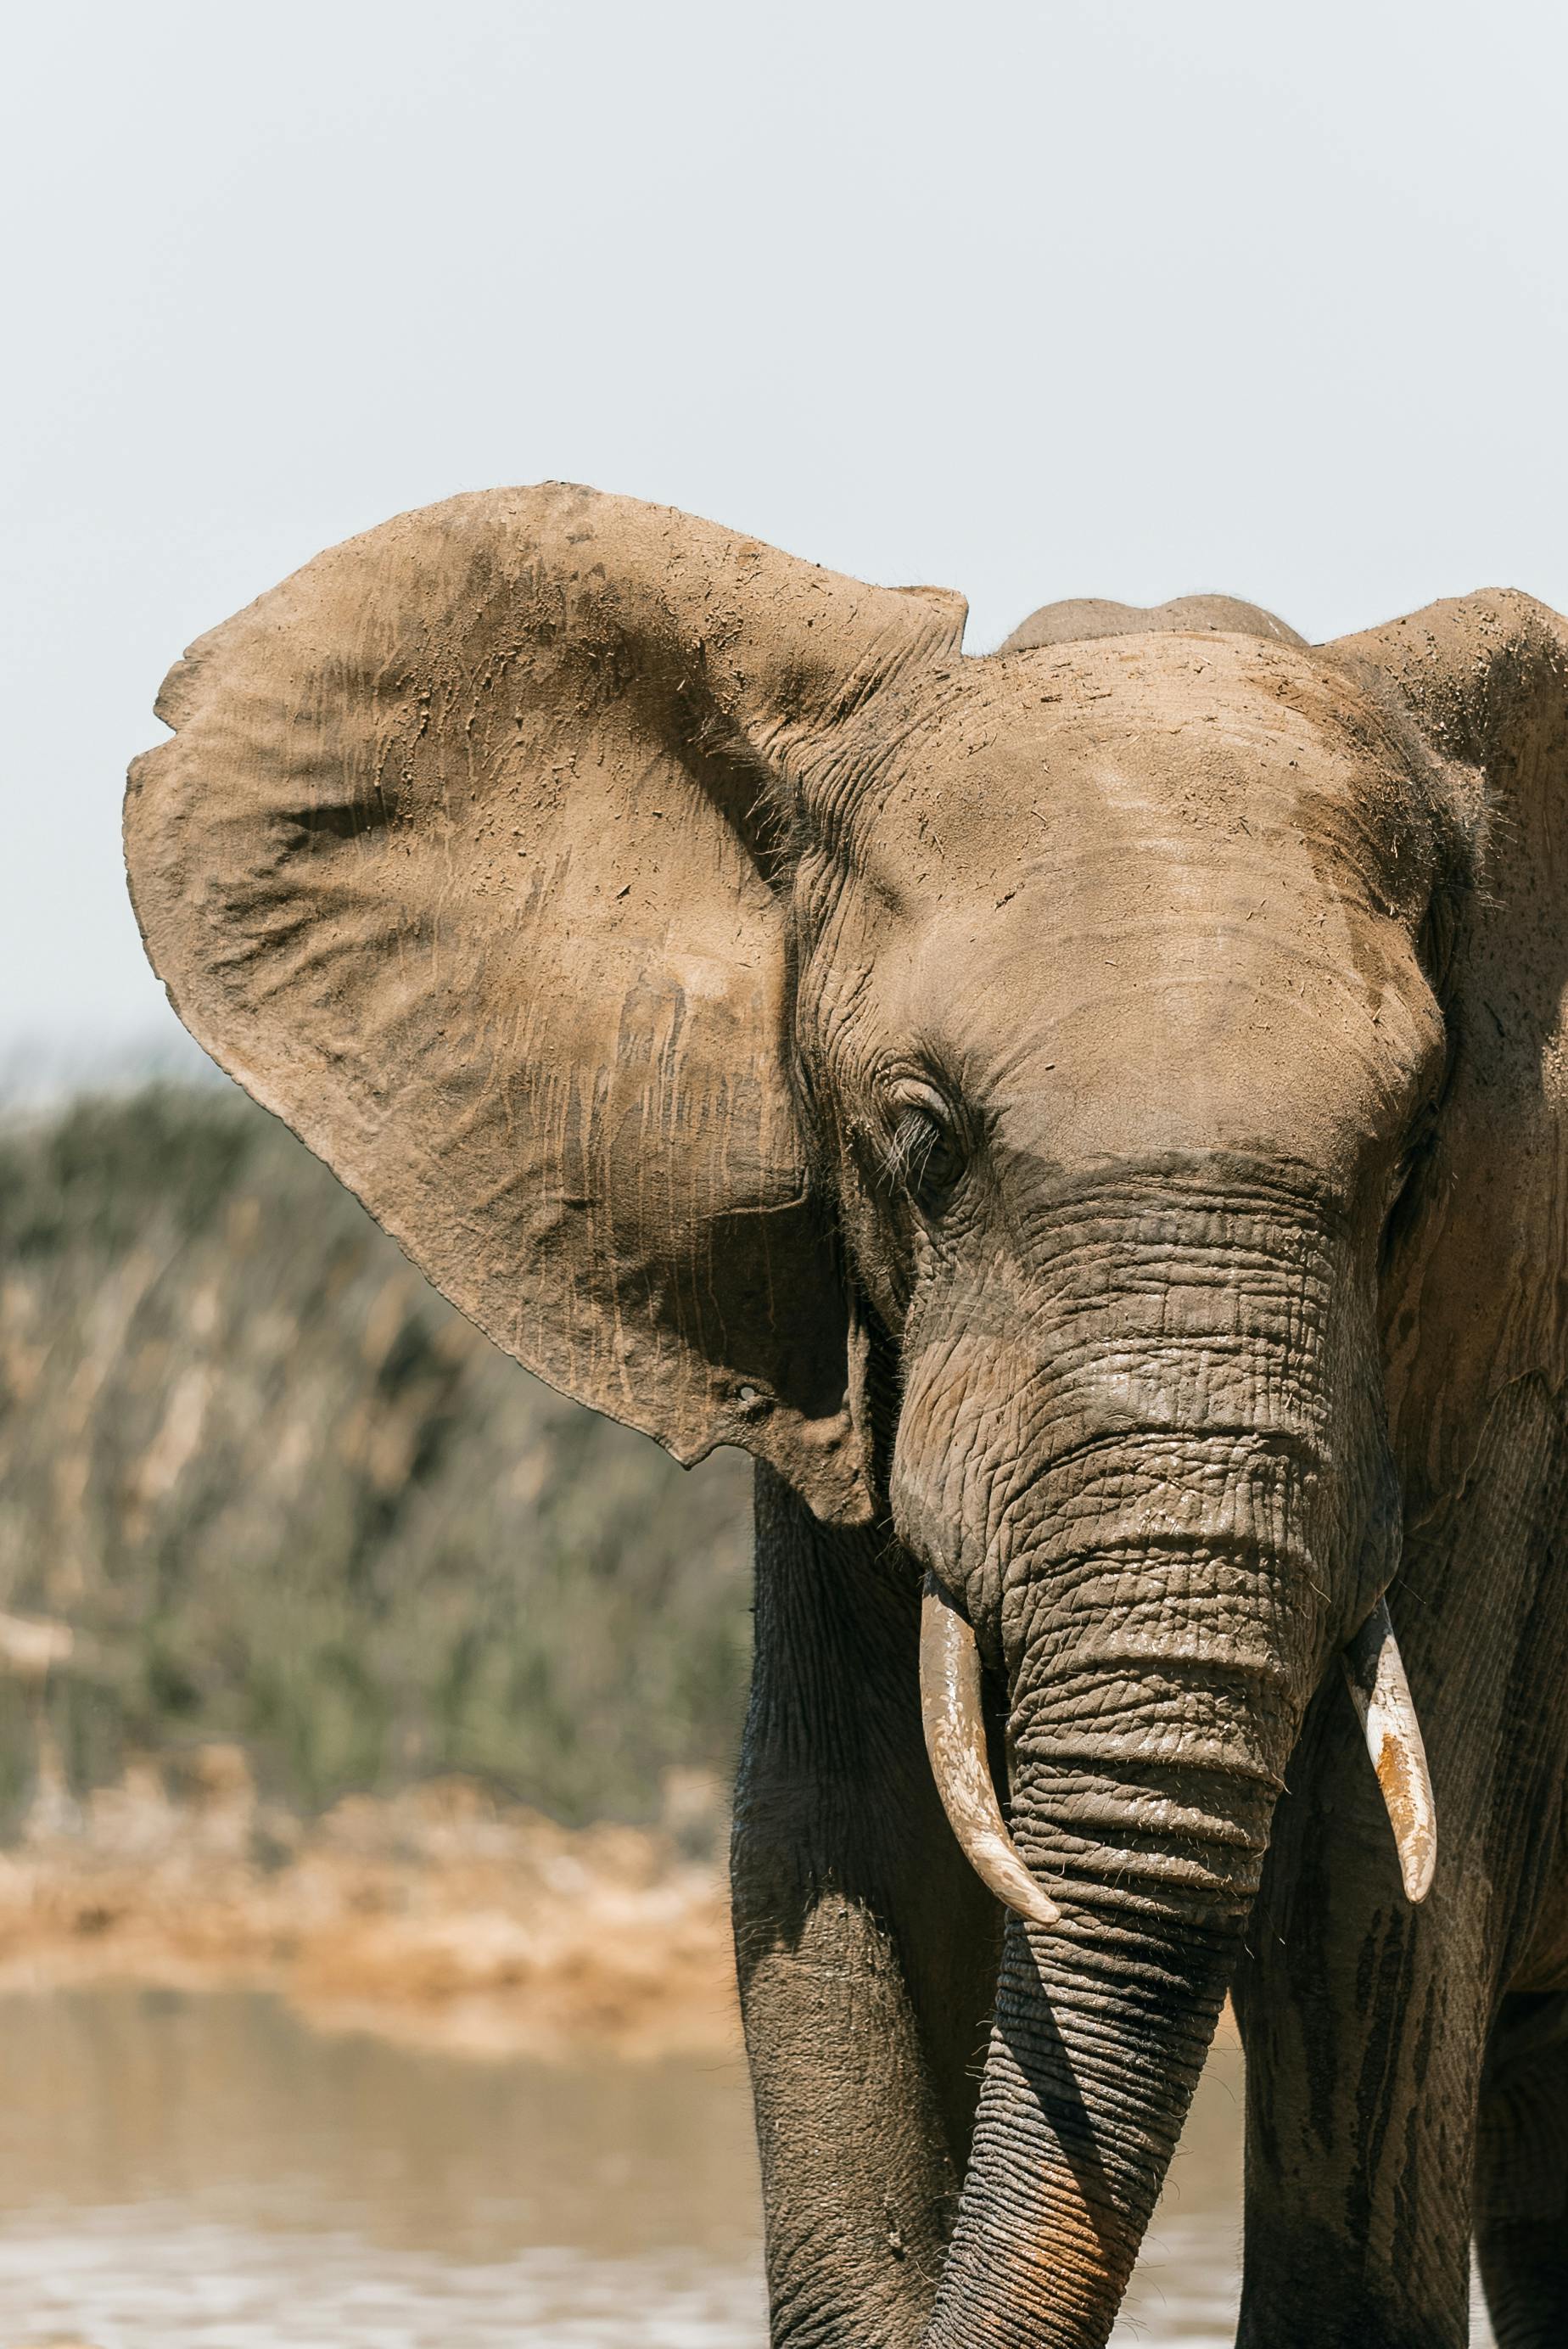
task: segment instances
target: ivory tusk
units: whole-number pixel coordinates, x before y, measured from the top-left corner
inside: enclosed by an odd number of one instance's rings
[[[919,1678],[925,1743],[942,1804],[963,1852],[982,1880],[1002,1903],[1030,1922],[1050,1928],[1059,1921],[1059,1910],[1037,1884],[1021,1860],[1004,1822],[990,1770],[983,1712],[980,1664],[974,1630],[933,1575],[927,1574],[923,1594]]]
[[[1343,1651],[1341,1661],[1394,1832],[1406,1896],[1411,1903],[1420,1903],[1429,1890],[1437,1861],[1436,1809],[1421,1734],[1386,1600],[1380,1600],[1360,1630]]]

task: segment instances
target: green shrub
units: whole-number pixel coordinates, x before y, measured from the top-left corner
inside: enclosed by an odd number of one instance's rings
[[[727,1769],[738,1733],[748,1647],[748,1472],[736,1454],[719,1454],[688,1477],[652,1444],[561,1399],[502,1356],[438,1296],[328,1173],[279,1124],[232,1089],[156,1086],[127,1097],[79,1101],[54,1118],[0,1133],[0,1609],[65,1619],[78,1633],[77,1661],[54,1676],[46,1701],[78,1784],[113,1774],[128,1749],[215,1738],[241,1738],[275,1794],[307,1807],[442,1768],[482,1772],[562,1819],[652,1816],[667,1766]],[[0,1708],[0,1795],[14,1814],[32,1775],[32,1727],[20,1703]]]

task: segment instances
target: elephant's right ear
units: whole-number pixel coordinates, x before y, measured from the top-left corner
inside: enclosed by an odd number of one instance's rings
[[[327,1161],[445,1294],[505,1350],[568,1393],[654,1435],[685,1462],[731,1441],[769,1460],[823,1516],[852,1522],[870,1507],[861,1448],[846,1398],[846,1314],[833,1243],[813,1203],[789,1080],[787,916],[773,867],[788,819],[790,768],[907,666],[954,653],[963,626],[960,599],[868,588],[671,511],[555,484],[467,497],[398,520],[328,553],[201,642],[170,677],[159,707],[175,735],[134,765],[127,806],[127,861],[148,950],[181,1018],[211,1055]]]
[[[1418,1516],[1462,1480],[1488,1407],[1511,1381],[1537,1373],[1554,1395],[1568,1386],[1568,622],[1528,595],[1494,590],[1439,604],[1326,648],[1397,701],[1437,759],[1462,854],[1456,885],[1440,897],[1432,962],[1450,1039],[1450,1068],[1430,1150],[1397,1216],[1384,1290],[1389,1407],[1408,1500]]]

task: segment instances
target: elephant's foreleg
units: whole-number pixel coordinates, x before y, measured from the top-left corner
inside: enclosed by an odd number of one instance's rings
[[[917,2340],[929,2313],[965,2162],[998,1937],[995,1909],[962,1859],[935,1799],[918,1717],[915,1584],[887,1565],[879,1537],[824,1530],[767,1470],[758,1471],[757,1647],[752,1696],[737,1797],[732,1868],[738,1962],[761,2155],[773,2340],[881,2349]]]
[[[1563,1754],[1551,1698],[1568,1676],[1568,1609],[1559,1562],[1568,1490],[1568,1454],[1558,1404],[1535,1380],[1507,1386],[1490,1413],[1461,1493],[1407,1538],[1394,1614],[1432,1770],[1438,1820],[1438,1873],[1424,1906],[1404,1902],[1388,1826],[1356,1723],[1333,1675],[1318,1694],[1291,1766],[1237,1986],[1248,2064],[1246,2265],[1241,2343],[1266,2349],[1460,2349],[1468,2338],[1468,2274],[1488,2037],[1501,1990],[1536,1927],[1558,1836]]]
[[[1236,1993],[1248,2063],[1244,2282],[1237,2349],[1463,2349],[1469,2338],[1469,2261],[1476,2105],[1491,1987],[1467,1955],[1475,1937],[1470,1901],[1486,1893],[1444,1868],[1425,1909],[1405,1903],[1387,1823],[1344,1692],[1331,1686],[1319,1696],[1292,1768],[1292,1794],[1282,1803]]]
[[[1477,2185],[1477,2249],[1499,2349],[1556,2349],[1568,2341],[1568,1993],[1506,1998],[1490,2044],[1482,2090]]]

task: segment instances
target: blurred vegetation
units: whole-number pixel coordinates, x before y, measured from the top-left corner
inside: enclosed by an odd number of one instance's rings
[[[748,1470],[724,1453],[688,1476],[652,1444],[562,1400],[511,1362],[441,1300],[340,1185],[282,1126],[234,1090],[158,1085],[129,1096],[86,1101],[0,1132],[0,1610],[65,1620],[77,1634],[73,1663],[50,1674],[40,1701],[76,1787],[114,1776],[129,1752],[214,1739],[242,1740],[263,1785],[284,1801],[316,1808],[350,1788],[382,1790],[438,1769],[481,1773],[562,1820],[655,1817],[671,1766],[727,1771],[738,1734],[748,1649]],[[35,1769],[36,1721],[21,1688],[0,1710],[0,1808],[14,1823]]]

